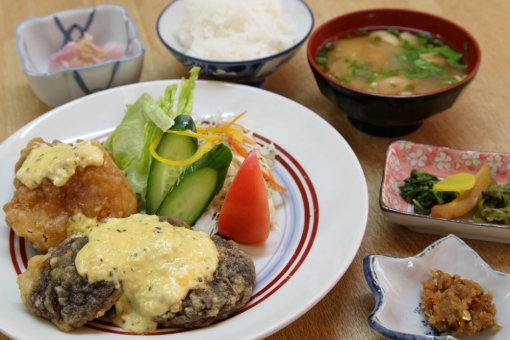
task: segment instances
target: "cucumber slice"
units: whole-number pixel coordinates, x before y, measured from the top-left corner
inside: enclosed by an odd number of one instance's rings
[[[186,167],[170,165],[161,162],[153,158],[148,178],[146,196],[146,214],[155,214],[159,206],[166,194]],[[193,137],[185,136],[169,133],[164,133],[157,147],[156,152],[162,157],[172,160],[181,161],[194,155],[197,149],[197,139]],[[190,130],[196,133],[196,126],[191,116],[185,115],[181,115],[176,118],[171,130],[180,131]]]
[[[166,195],[157,210],[156,215],[161,216],[171,216],[192,226],[207,208],[214,197],[220,191],[223,186],[232,157],[232,152],[225,144],[218,144],[205,154],[198,160],[187,167]]]

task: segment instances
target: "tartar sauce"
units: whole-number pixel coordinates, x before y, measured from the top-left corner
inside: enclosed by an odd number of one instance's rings
[[[67,229],[67,235],[74,235],[80,233],[85,233],[89,228],[96,227],[99,223],[96,218],[90,218],[80,212],[73,214],[69,219],[69,225]]]
[[[57,143],[50,145],[42,143],[32,150],[16,174],[16,178],[31,189],[35,189],[41,184],[43,179],[47,178],[51,180],[55,186],[63,186],[76,171],[76,167],[80,166],[84,168],[88,166],[101,166],[104,161],[103,151],[97,146],[90,141],[81,141],[73,145],[61,143]]]
[[[115,315],[111,318],[113,323],[126,330],[139,333],[153,331],[158,327],[151,317],[162,315],[168,311],[176,312],[181,309],[181,303],[191,289],[196,288],[200,283],[211,280],[218,264],[218,253],[215,245],[207,233],[194,231],[181,227],[175,227],[166,222],[160,222],[157,216],[136,214],[128,218],[121,219],[113,218],[95,228],[89,229],[87,233],[89,241],[78,253],[75,262],[79,274],[91,283],[103,280],[112,281],[123,287],[124,294],[115,306]]]

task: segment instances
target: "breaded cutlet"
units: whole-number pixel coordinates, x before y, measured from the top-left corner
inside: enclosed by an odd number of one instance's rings
[[[15,177],[14,182],[15,190],[12,200],[3,206],[6,216],[6,223],[20,236],[28,240],[38,252],[45,253],[51,248],[57,246],[73,233],[69,228],[71,224],[70,219],[80,213],[88,218],[100,221],[109,217],[123,218],[136,213],[137,205],[136,196],[122,172],[99,142],[92,140],[93,144],[101,149],[104,155],[104,163],[100,166],[77,167],[75,172],[65,185],[56,187],[48,178],[43,179],[41,184],[34,189],[30,189]],[[20,153],[20,158],[15,166],[15,173],[20,169],[31,151],[41,143],[46,143],[40,138],[34,138]],[[59,142],[54,140],[53,144]]]

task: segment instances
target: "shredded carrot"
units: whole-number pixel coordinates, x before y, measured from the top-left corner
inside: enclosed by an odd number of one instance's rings
[[[149,149],[152,156],[159,161],[169,165],[184,166],[188,165],[201,158],[206,153],[211,150],[214,141],[222,140],[224,138],[220,135],[226,136],[229,143],[232,147],[241,157],[246,158],[247,154],[237,142],[253,145],[257,143],[256,138],[244,136],[242,131],[250,131],[241,125],[236,124],[236,121],[244,115],[248,111],[244,111],[233,118],[232,120],[225,124],[218,123],[214,126],[202,127],[197,127],[197,132],[189,131],[179,131],[169,130],[166,132],[187,136],[194,137],[206,140],[206,142],[201,144],[193,156],[183,161],[173,161],[159,156],[155,151],[161,137],[155,138],[152,142]],[[280,191],[285,192],[288,190],[278,183],[270,173],[262,171],[263,177],[273,186]],[[233,127],[234,125],[242,130]]]
[[[237,143],[234,139],[232,135],[227,133],[227,137],[229,142],[232,146],[236,152],[244,158],[248,157],[247,156],[247,155],[244,151]]]
[[[287,189],[278,183],[272,176],[267,173],[263,171],[262,170],[263,177],[278,190],[285,192],[287,191]],[[237,153],[244,158],[248,157],[247,156],[247,155],[244,151],[236,142],[232,136],[233,135],[227,134],[227,137],[229,142]]]
[[[277,189],[283,192],[286,192],[287,190],[287,189],[278,183],[272,176],[267,173],[263,171],[262,170],[263,177],[271,184]]]
[[[226,124],[227,127],[230,127],[235,124],[237,120],[238,120],[248,112],[246,111],[243,112],[234,117],[231,121]]]
[[[256,140],[253,139],[245,136],[243,139],[243,142],[251,145],[255,145],[257,143]]]

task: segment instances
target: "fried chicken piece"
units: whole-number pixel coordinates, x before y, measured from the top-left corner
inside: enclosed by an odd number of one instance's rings
[[[57,187],[46,177],[36,189],[30,189],[15,177],[14,184],[16,189],[12,200],[3,206],[6,216],[6,222],[18,235],[27,239],[38,252],[43,253],[63,242],[73,231],[69,229],[71,217],[80,213],[89,218],[99,221],[109,217],[121,218],[136,213],[137,203],[136,196],[123,174],[99,142],[90,141],[104,152],[104,162],[102,166],[77,167],[75,174],[71,176],[65,185]],[[15,166],[15,173],[19,170],[33,148],[44,142],[40,137],[30,141],[25,149],[20,152],[21,156]]]

